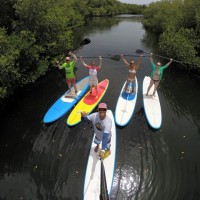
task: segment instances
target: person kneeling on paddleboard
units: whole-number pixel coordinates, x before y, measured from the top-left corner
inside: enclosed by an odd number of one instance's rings
[[[150,90],[154,83],[155,87],[154,88],[153,96],[155,96],[155,93],[157,89],[160,82],[161,79],[162,81],[163,73],[164,69],[165,69],[172,63],[173,59],[170,59],[170,63],[169,61],[166,65],[162,66],[161,65],[160,61],[159,63],[158,61],[156,65],[153,61],[153,58],[152,57],[153,53],[151,53],[150,60],[152,67],[152,71],[150,76],[151,78],[151,80],[147,90],[146,96],[148,96],[148,94]]]
[[[107,108],[107,104],[105,103],[100,103],[98,106],[98,112],[93,113],[87,116],[86,117],[87,113],[84,111],[81,112],[81,119],[85,122],[92,121],[94,129],[95,134],[94,143],[97,145],[94,150],[96,152],[98,152],[99,146],[102,141],[102,148],[99,155],[102,160],[106,154],[110,155],[111,153],[110,149],[111,143],[111,136],[112,121],[106,114]]]

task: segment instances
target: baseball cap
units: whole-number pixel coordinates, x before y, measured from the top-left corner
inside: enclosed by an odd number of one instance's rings
[[[66,57],[65,60],[70,61],[70,57]]]
[[[107,104],[105,103],[101,103],[98,105],[98,109],[102,108],[107,109]]]

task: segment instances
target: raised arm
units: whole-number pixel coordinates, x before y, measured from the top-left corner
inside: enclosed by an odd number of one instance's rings
[[[56,68],[57,66],[60,70],[61,68],[59,61],[56,61]]]
[[[99,68],[101,68],[102,64],[102,58],[103,57],[99,56],[100,63],[99,64]]]
[[[73,57],[73,59],[76,63],[78,59],[77,58],[75,54],[70,51],[68,54]]]
[[[172,63],[173,59],[171,57],[170,62],[169,61],[166,65],[167,67]]]
[[[83,60],[82,56],[81,55],[80,59],[83,65],[86,67],[88,66]]]
[[[153,54],[154,53],[150,53],[150,62],[153,62],[153,56],[152,58]]]
[[[130,65],[124,57],[122,54],[121,57],[125,64],[129,66]]]

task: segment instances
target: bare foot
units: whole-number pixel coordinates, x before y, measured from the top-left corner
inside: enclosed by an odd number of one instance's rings
[[[146,96],[148,96],[148,93],[146,93]]]

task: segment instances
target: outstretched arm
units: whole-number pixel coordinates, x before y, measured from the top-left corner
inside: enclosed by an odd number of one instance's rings
[[[79,114],[81,114],[81,121],[85,122],[89,122],[90,121],[87,117],[87,113],[84,111],[83,111]]]
[[[150,62],[153,62],[153,56],[152,58],[153,54],[154,53],[150,53]]]
[[[82,56],[81,55],[80,59],[82,63],[86,68],[87,66],[87,65],[83,60]]]
[[[61,68],[59,61],[56,61],[56,68],[57,66],[60,70]]]
[[[77,58],[75,54],[70,51],[68,54],[73,57],[73,58],[76,63],[78,59]]]
[[[102,58],[103,57],[99,56],[100,61],[99,68],[101,68],[102,64]]]
[[[129,66],[130,65],[121,53],[121,57],[125,64]]]
[[[166,65],[167,67],[172,63],[173,59],[171,57],[170,62],[169,61]]]

